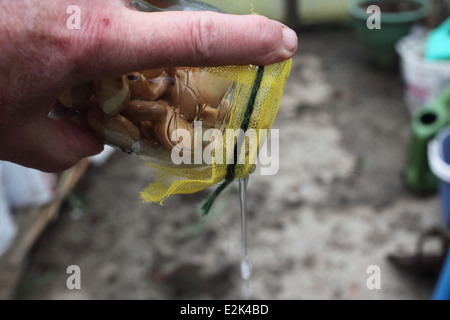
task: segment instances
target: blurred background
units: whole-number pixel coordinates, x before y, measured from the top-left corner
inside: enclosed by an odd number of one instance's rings
[[[450,224],[448,185],[450,174],[446,152],[450,77],[449,1],[439,0],[342,1],[326,0],[242,1],[207,1],[230,13],[242,14],[254,12],[286,23],[297,31],[300,44],[273,128],[280,129],[280,171],[274,176],[250,175],[248,187],[248,227],[249,255],[252,266],[251,299],[448,299],[450,263],[445,264]],[[0,199],[0,299],[245,299],[240,269],[242,252],[241,225],[237,182],[219,197],[209,215],[202,216],[198,206],[211,193],[210,189],[191,195],[172,196],[161,205],[141,203],[139,192],[155,179],[155,172],[137,157],[108,148],[100,156],[85,160],[72,169],[57,175],[49,175],[1,163],[2,192]],[[67,289],[67,267],[77,265],[81,271],[81,290]],[[22,179],[36,189],[25,191],[17,185]]]

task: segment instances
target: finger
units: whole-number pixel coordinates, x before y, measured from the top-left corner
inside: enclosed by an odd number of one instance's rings
[[[98,75],[113,74],[165,66],[207,66],[252,64],[257,65],[266,65],[290,58],[297,49],[297,37],[294,31],[280,23],[261,16],[253,15],[238,16],[211,12],[170,12],[144,13],[123,8],[122,10],[97,12],[89,17],[89,22],[75,43],[78,49],[74,54],[78,66],[82,65],[85,72]]]

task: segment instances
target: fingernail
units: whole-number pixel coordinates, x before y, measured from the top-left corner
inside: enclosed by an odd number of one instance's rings
[[[293,30],[287,27],[283,26],[282,31],[284,48],[287,50],[291,52],[295,52],[297,48],[298,44],[298,40],[297,35]]]

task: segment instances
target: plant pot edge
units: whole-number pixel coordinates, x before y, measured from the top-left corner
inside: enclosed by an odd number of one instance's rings
[[[427,16],[431,11],[431,4],[429,0],[407,0],[421,5],[417,9],[399,12],[381,12],[381,23],[390,23],[394,24],[403,23],[412,23],[416,21],[420,20]],[[359,6],[365,3],[369,4],[370,3],[375,4],[373,3],[384,1],[382,0],[355,0],[350,3],[349,8],[349,12],[352,17],[358,20],[362,20],[366,21],[373,14],[368,12]]]

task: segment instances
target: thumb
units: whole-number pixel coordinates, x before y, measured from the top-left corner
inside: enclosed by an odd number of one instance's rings
[[[114,12],[108,9],[90,14],[85,30],[74,44],[79,49],[75,51],[77,61],[82,61],[82,70],[91,76],[102,76],[106,74],[116,74],[165,66],[199,66],[244,65],[248,64],[265,65],[281,61],[290,58],[296,51],[298,42],[296,33],[279,22],[258,15],[234,15],[211,12],[155,12],[149,13],[139,12],[125,7],[115,8]]]
[[[0,158],[9,161],[17,163],[27,167],[33,168],[47,172],[58,172],[66,169],[74,165],[81,159],[101,152],[103,148],[103,143],[92,135],[88,130],[80,126],[44,117],[29,119],[23,119],[9,130],[0,140],[2,147],[0,150]]]

